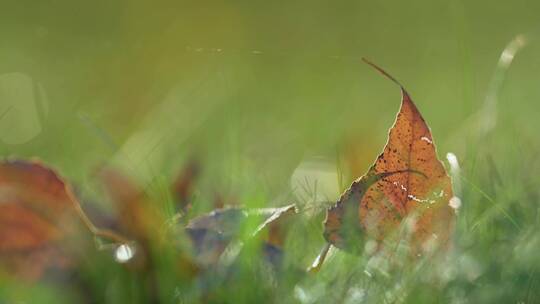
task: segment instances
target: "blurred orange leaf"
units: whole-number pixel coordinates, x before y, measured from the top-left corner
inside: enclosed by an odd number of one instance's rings
[[[66,239],[81,241],[81,221],[80,214],[81,210],[78,202],[73,196],[70,186],[61,179],[56,172],[35,161],[6,161],[0,163],[0,263],[2,268],[9,273],[31,279],[38,279],[46,269],[55,267],[64,268],[72,261],[66,250]]]
[[[148,246],[149,242],[157,240],[158,232],[160,228],[165,221],[163,214],[159,211],[159,206],[149,198],[143,189],[125,175],[115,170],[109,168],[105,168],[100,171],[100,176],[105,189],[116,209],[117,214],[117,218],[123,232],[144,245],[142,246]]]
[[[200,162],[194,158],[193,158],[187,162],[177,176],[172,186],[172,191],[174,195],[178,210],[184,213],[190,210],[192,201],[195,183],[200,174],[201,168]]]

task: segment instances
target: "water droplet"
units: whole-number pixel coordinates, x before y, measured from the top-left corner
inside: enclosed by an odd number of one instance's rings
[[[453,196],[449,201],[449,206],[455,210],[456,211],[460,208],[462,203],[459,197]]]
[[[123,245],[118,246],[114,254],[115,260],[119,263],[125,263],[127,262],[133,258],[135,254],[135,248],[131,246],[126,244],[121,244]]]
[[[447,153],[446,157],[451,167],[451,170],[459,171],[459,167],[460,168],[457,156],[454,153],[450,152],[448,153]]]

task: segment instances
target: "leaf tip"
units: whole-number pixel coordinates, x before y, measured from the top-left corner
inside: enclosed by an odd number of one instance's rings
[[[392,76],[382,68],[374,63],[368,59],[364,57],[361,57],[362,61],[370,66],[376,70],[384,76],[399,86],[404,94],[408,94],[407,93],[404,88],[399,81]]]

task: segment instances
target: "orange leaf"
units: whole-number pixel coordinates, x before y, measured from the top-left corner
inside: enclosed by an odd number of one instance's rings
[[[438,160],[430,129],[404,88],[400,84],[402,95],[402,103],[395,122],[390,130],[386,146],[375,162],[365,175],[355,181],[334,206],[328,210],[324,235],[328,242],[339,248],[354,251],[361,249],[365,237],[379,241],[391,236],[407,217],[412,219],[411,245],[414,253],[427,249],[432,244],[445,245],[448,241],[453,227],[454,212],[448,203],[453,196],[451,182],[442,163]],[[396,83],[394,79],[381,69],[367,62]]]
[[[158,232],[161,226],[165,221],[161,213],[158,211],[159,207],[155,202],[151,201],[143,189],[127,177],[116,170],[105,168],[100,171],[100,176],[107,193],[111,199],[115,206],[119,223],[124,233],[142,243],[143,246],[148,246],[153,240],[157,240]]]
[[[191,209],[191,205],[192,201],[195,183],[200,174],[201,166],[199,162],[194,158],[193,158],[184,166],[176,178],[172,187],[173,193],[175,197],[176,203],[179,211],[185,213]]]
[[[38,279],[46,269],[56,267],[64,267],[69,263],[70,257],[66,250],[66,240],[80,239],[81,225],[79,215],[80,207],[72,194],[69,186],[59,177],[57,173],[37,162],[15,161],[0,162],[0,267],[9,273],[31,279]]]

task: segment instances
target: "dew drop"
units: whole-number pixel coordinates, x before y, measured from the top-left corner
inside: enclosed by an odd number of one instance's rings
[[[115,259],[118,263],[125,263],[132,259],[134,257],[135,253],[135,248],[131,246],[126,244],[122,244],[116,248],[114,255]]]
[[[453,196],[449,201],[449,206],[455,210],[456,211],[460,208],[462,203],[459,197]]]

